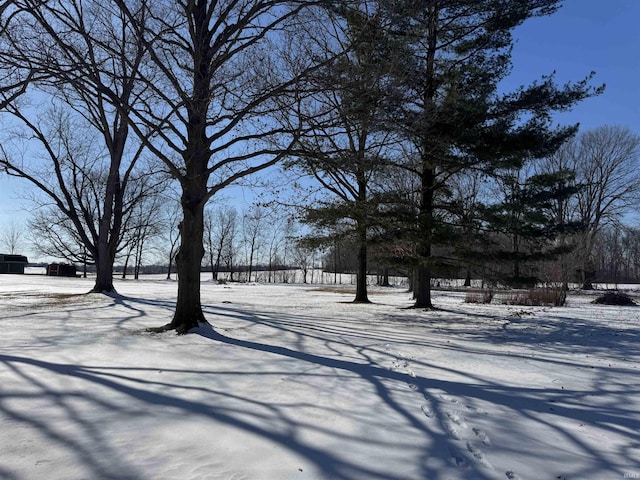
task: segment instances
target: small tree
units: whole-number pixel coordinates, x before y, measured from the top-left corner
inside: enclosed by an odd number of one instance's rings
[[[224,260],[228,258],[231,252],[231,264],[233,259],[233,249],[229,246],[232,241],[237,229],[238,215],[236,208],[226,206],[222,206],[213,211],[207,211],[205,215],[205,234],[206,250],[209,256],[209,262],[212,276],[212,280],[218,280],[219,276],[220,268]]]
[[[122,278],[126,278],[128,264],[132,257],[134,262],[134,278],[138,280],[144,257],[148,257],[148,245],[163,233],[164,227],[163,213],[168,206],[168,200],[162,193],[168,185],[167,179],[154,175],[147,175],[133,180],[127,196],[131,201],[125,202],[121,244],[119,251],[124,252],[125,262],[123,268]]]
[[[5,227],[2,231],[0,238],[2,245],[9,254],[18,254],[24,246],[25,234],[24,230],[16,221],[12,220]]]
[[[164,199],[168,206],[164,211],[162,223],[162,227],[164,235],[164,240],[163,244],[168,264],[167,265],[167,274],[166,279],[171,280],[172,268],[174,264],[180,238],[180,232],[178,227],[180,216],[180,206],[178,201],[174,198],[170,196],[170,197]]]
[[[294,248],[294,260],[296,264],[302,272],[302,283],[307,284],[308,275],[310,270],[314,269],[315,249],[304,244],[304,242],[298,242]],[[313,282],[313,273],[312,271],[311,282]]]
[[[521,171],[507,171],[501,178],[502,201],[481,208],[482,216],[485,223],[484,228],[497,240],[498,248],[492,252],[485,249],[485,255],[500,264],[508,263],[512,267],[509,274],[501,274],[499,280],[516,287],[532,287],[540,280],[534,273],[543,261],[552,259],[570,250],[571,246],[555,241],[563,234],[577,231],[581,225],[573,223],[558,223],[553,206],[560,201],[568,201],[579,189],[574,185],[572,172],[562,171],[551,174],[538,174],[527,176]],[[501,247],[499,243],[501,236],[506,240],[506,244]],[[522,269],[526,266],[530,267],[528,276]],[[490,237],[484,236],[486,245]]]
[[[259,254],[263,239],[262,234],[264,229],[265,217],[266,213],[263,206],[256,205],[245,211],[242,217],[242,232],[244,247],[245,245],[247,264],[247,281],[251,283],[254,263]]]

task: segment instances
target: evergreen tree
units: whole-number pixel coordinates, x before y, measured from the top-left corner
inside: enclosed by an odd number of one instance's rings
[[[559,6],[559,0],[399,0],[385,3],[385,12],[393,26],[391,31],[402,43],[403,67],[396,70],[396,88],[404,94],[402,101],[390,113],[390,122],[411,142],[420,160],[414,173],[420,178],[418,216],[408,229],[416,242],[415,281],[415,307],[432,308],[430,285],[434,260],[433,247],[451,234],[440,214],[448,208],[446,195],[449,178],[456,173],[470,169],[493,171],[498,168],[522,165],[525,160],[549,155],[576,131],[576,126],[556,127],[551,124],[551,114],[571,107],[581,100],[600,91],[589,86],[590,78],[558,87],[551,75],[511,93],[500,93],[500,82],[508,76],[511,65],[512,30],[529,18],[552,14]]]
[[[303,221],[316,228],[314,238],[308,240],[315,245],[332,245],[339,237],[348,237],[353,240],[357,253],[357,284],[355,302],[368,303],[367,286],[367,264],[369,233],[378,218],[378,205],[376,177],[386,167],[395,139],[389,132],[381,129],[381,119],[388,94],[387,81],[397,59],[394,55],[390,41],[382,26],[380,14],[374,2],[361,1],[352,3],[338,2],[328,9],[328,27],[320,43],[323,48],[321,54],[331,61],[312,78],[310,88],[314,92],[306,102],[303,117],[308,127],[307,132],[299,142],[297,159],[290,164],[316,180],[322,188],[325,199],[314,199],[312,206],[307,206]]]
[[[494,267],[509,264],[511,273],[500,272],[498,279],[516,288],[532,287],[540,280],[536,274],[536,268],[543,261],[553,259],[572,250],[573,245],[557,241],[562,234],[574,233],[582,227],[578,222],[559,222],[555,210],[556,203],[566,201],[580,190],[575,183],[573,172],[565,170],[552,173],[535,174],[523,179],[519,172],[510,171],[503,175],[502,182],[503,200],[483,207],[481,217],[485,223],[486,233],[484,240],[485,249],[483,257],[492,261]],[[524,271],[524,266],[529,266],[528,275]],[[476,251],[473,256],[478,256]]]

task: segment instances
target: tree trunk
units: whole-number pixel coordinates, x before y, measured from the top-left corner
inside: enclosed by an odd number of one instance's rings
[[[594,290],[593,283],[595,277],[595,267],[596,269],[594,262],[590,259],[588,259],[583,262],[581,273],[582,279],[582,283],[581,290]]]
[[[190,195],[186,190],[183,194],[183,220],[180,225],[181,243],[176,258],[176,262],[178,277],[178,294],[175,312],[172,321],[163,327],[151,329],[149,331],[160,332],[175,329],[178,334],[185,334],[191,329],[199,326],[199,322],[206,322],[201,306],[200,291],[200,277],[201,263],[204,256],[203,234],[204,230],[204,205],[200,202],[192,207],[184,203],[184,198]]]
[[[102,216],[99,221],[96,251],[96,282],[91,292],[102,293],[116,292],[113,283],[113,267],[120,235],[122,220],[124,189],[120,174],[120,167],[128,133],[128,123],[119,119],[120,125],[115,129],[113,142],[107,142],[110,152],[110,166],[106,184]]]
[[[171,279],[172,267],[173,260],[174,259],[170,258],[167,270],[167,273],[166,280],[170,280]]]
[[[389,275],[389,271],[388,267],[383,267],[382,276],[381,274],[379,285],[383,287],[390,287]]]
[[[420,237],[417,250],[419,262],[417,266],[414,289],[414,297],[415,299],[414,308],[419,308],[434,309],[431,298],[431,267],[430,269],[433,228],[433,200],[434,192],[433,188],[435,181],[435,171],[431,168],[425,160],[425,164],[422,175],[422,189],[420,209],[419,231]]]
[[[153,332],[161,332],[175,329],[178,334],[185,334],[191,329],[199,326],[199,322],[207,322],[202,311],[200,293],[201,289],[200,278],[202,260],[205,254],[204,243],[204,206],[206,202],[207,194],[206,177],[202,175],[190,175],[188,180],[182,182],[182,194],[181,199],[183,218],[179,226],[181,243],[176,258],[176,263],[178,278],[178,293],[175,311],[172,321],[162,327],[148,329]]]
[[[190,328],[197,327],[201,321],[205,321],[201,306],[200,291],[200,274],[201,262],[204,255],[204,249],[202,243],[202,210],[184,219],[181,231],[183,236],[180,249],[177,256],[178,286],[178,295],[175,314],[171,324],[179,333],[186,333]]]
[[[131,252],[129,252],[125,257],[125,261],[123,266],[122,277],[121,277],[123,280],[126,279],[128,264],[130,258]]]
[[[425,264],[418,266],[416,278],[416,289],[414,290],[415,298],[414,308],[419,308],[434,309],[431,298],[431,290],[430,286],[431,278],[431,272],[429,267]]]
[[[471,272],[468,268],[466,271],[466,274],[464,284],[465,287],[470,287],[471,285]]]
[[[251,284],[251,279],[253,271],[253,260],[255,248],[255,242],[253,239],[251,242],[249,260],[248,271],[248,275],[247,282]]]
[[[513,275],[513,285],[519,288],[523,288],[523,283],[521,280],[520,263],[518,258],[519,254],[519,242],[518,235],[514,235],[512,241],[512,249],[514,256],[513,265],[513,269],[512,273]]]
[[[98,241],[98,252],[96,256],[96,278],[94,286],[90,292],[95,293],[108,293],[115,292],[115,289],[113,285],[113,262],[109,257],[109,243],[105,241]]]
[[[359,239],[359,247],[357,255],[356,294],[354,303],[370,303],[367,292],[367,245],[366,230],[361,227],[358,233]]]
[[[431,144],[430,133],[427,128],[422,134],[421,157],[422,170],[421,174],[419,218],[419,238],[417,247],[418,261],[414,289],[415,302],[413,308],[422,308],[433,309],[431,298],[431,262],[434,221],[433,223],[434,193],[436,176],[435,163],[438,157]],[[428,40],[426,51],[425,74],[425,82],[423,99],[426,117],[434,104],[437,88],[435,77],[435,67],[438,33],[439,7],[436,3],[427,8]],[[423,121],[427,123],[431,120],[425,117]]]

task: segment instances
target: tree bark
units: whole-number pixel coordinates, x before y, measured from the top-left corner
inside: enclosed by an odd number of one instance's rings
[[[367,292],[367,246],[366,229],[361,227],[360,226],[358,234],[359,247],[357,255],[357,260],[356,291],[356,295],[353,303],[370,303]]]
[[[417,267],[416,283],[417,285],[415,291],[414,289],[415,299],[414,308],[419,308],[434,309],[431,298],[431,290],[430,286],[431,278],[431,271],[428,265],[422,264]]]
[[[120,233],[122,205],[122,192],[120,188],[120,176],[119,171],[120,163],[117,159],[122,157],[123,143],[117,152],[112,155],[111,160],[110,173],[108,177],[104,201],[103,215],[99,222],[95,261],[96,267],[96,280],[91,292],[98,293],[108,293],[115,292],[113,281],[113,266]]]
[[[100,242],[98,246],[98,252],[95,264],[96,266],[96,277],[95,284],[89,293],[111,293],[116,291],[113,285],[113,261],[109,259],[109,253],[108,242]],[[101,245],[101,243],[106,243],[106,245]]]
[[[414,297],[415,299],[414,308],[419,308],[434,309],[431,298],[431,270],[430,265],[432,252],[433,218],[433,200],[434,192],[433,188],[435,181],[435,173],[425,160],[422,176],[422,187],[419,224],[419,238],[417,251],[418,255],[418,262],[415,280],[414,291]]]
[[[182,203],[183,207],[183,219],[179,226],[181,237],[181,243],[176,258],[176,264],[178,276],[178,293],[176,307],[173,319],[170,323],[162,327],[149,329],[154,332],[174,330],[179,334],[186,334],[190,329],[198,327],[200,322],[206,322],[201,306],[200,289],[200,278],[201,264],[205,253],[203,240],[204,236],[204,199],[206,195],[206,184],[189,186],[183,185]]]
[[[422,169],[421,176],[421,189],[419,215],[419,238],[417,247],[418,259],[414,290],[415,301],[414,308],[422,308],[433,309],[431,298],[431,272],[430,265],[432,252],[434,193],[436,174],[433,152],[432,140],[429,136],[429,129],[425,128],[422,133],[421,156]],[[435,4],[427,9],[428,39],[425,68],[425,84],[423,97],[425,108],[425,115],[428,116],[434,104],[436,95],[435,68],[438,32],[439,7]],[[431,121],[426,116],[423,121],[427,124]]]
[[[383,272],[382,281],[381,286],[386,287],[390,287],[389,275],[389,271],[388,267],[384,267]]]
[[[123,280],[126,279],[128,265],[131,254],[129,251],[125,257],[125,261],[123,266],[122,277],[121,277]]]
[[[175,328],[178,333],[183,333],[205,321],[201,306],[200,291],[200,276],[201,262],[204,255],[204,249],[202,241],[203,235],[203,205],[198,209],[185,211],[185,217],[180,227],[182,236],[181,245],[176,259],[178,276],[178,295],[175,313],[170,328]]]

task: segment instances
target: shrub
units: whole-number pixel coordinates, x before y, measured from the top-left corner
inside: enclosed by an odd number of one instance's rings
[[[538,305],[542,305],[561,306],[565,305],[566,301],[566,289],[559,287],[554,287],[550,288],[547,288],[530,290],[530,297],[536,300]]]
[[[466,293],[465,298],[465,303],[488,304],[492,301],[494,294],[493,290],[487,289],[486,290],[474,291],[470,291]]]
[[[507,296],[503,301],[504,304],[530,306],[542,306],[546,305],[557,306],[563,306],[566,302],[566,289],[559,287],[553,287],[551,288],[531,289],[526,292],[513,293]]]
[[[631,297],[623,293],[617,292],[607,292],[595,299],[592,303],[597,304],[609,305],[626,306],[636,306],[636,304]]]

